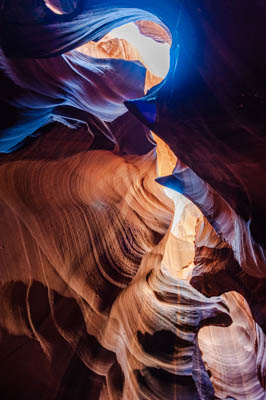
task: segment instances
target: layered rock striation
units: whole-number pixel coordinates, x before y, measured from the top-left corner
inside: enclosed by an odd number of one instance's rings
[[[134,7],[128,0],[92,1],[12,1],[0,3],[1,33],[0,74],[1,87],[0,180],[0,296],[1,302],[0,327],[1,368],[0,389],[3,399],[71,400],[75,399],[126,400],[212,400],[216,399],[261,400],[265,398],[265,215],[265,60],[265,7],[261,1],[214,4],[206,0],[177,2],[136,1]],[[160,42],[171,43],[169,72],[163,80],[148,72],[136,49],[124,40],[112,38],[109,33],[114,27],[135,20],[140,32]]]

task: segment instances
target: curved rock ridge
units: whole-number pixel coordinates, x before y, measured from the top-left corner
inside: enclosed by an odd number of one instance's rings
[[[167,43],[171,45],[171,38],[165,29],[163,28],[159,25],[151,21],[136,21],[135,23],[137,26],[141,34],[150,37],[154,40],[160,43]]]
[[[265,322],[264,306],[265,302],[265,279],[258,279],[251,276],[241,270],[232,250],[224,240],[219,237],[211,225],[196,206],[174,190],[178,190],[191,199],[199,206],[210,204],[208,194],[205,190],[204,203],[202,196],[203,192],[198,180],[189,185],[187,177],[194,178],[190,169],[180,163],[178,163],[173,177],[155,179],[169,186],[165,193],[175,202],[175,214],[168,235],[168,241],[164,252],[162,264],[167,265],[172,274],[180,278],[189,280],[192,285],[207,296],[217,296],[229,291],[226,295],[222,296],[230,310],[230,315],[234,323],[229,328],[210,327],[202,329],[199,334],[199,345],[202,352],[204,362],[215,391],[215,396],[220,399],[248,399],[252,398],[265,399],[265,365],[263,360],[265,335]],[[241,294],[246,298],[249,304],[244,300]],[[255,319],[262,329],[255,323]],[[240,292],[229,292],[233,290]],[[195,247],[189,244],[194,243]],[[188,187],[192,189],[188,192]]]
[[[89,56],[99,58],[107,58],[124,59],[130,61],[139,61],[145,66],[146,70],[144,90],[146,92],[154,86],[160,83],[163,79],[152,74],[144,63],[143,60],[138,51],[134,46],[124,39],[117,38],[113,38],[111,34],[107,34],[98,42],[90,42],[78,48],[77,50]],[[152,132],[152,137],[148,130],[143,134],[145,128],[142,124],[137,124],[137,119],[135,123],[136,127],[135,132],[139,132],[138,139],[134,133],[134,143],[131,143],[130,136],[131,135],[127,134],[127,142],[131,144],[136,154],[142,154],[146,152],[147,145],[145,148],[141,136],[145,138],[145,136],[149,137],[151,142],[153,137],[157,145],[157,154],[158,174],[161,176],[172,172],[176,164],[176,157],[165,142]],[[128,132],[128,126],[132,127],[132,116],[125,115],[120,121],[124,120],[127,125],[126,129],[123,129],[124,132]],[[113,136],[118,137],[118,129],[112,129]],[[120,148],[122,145],[122,141],[119,136],[117,144]],[[144,148],[143,153],[139,153],[142,148]],[[154,24],[155,25],[151,27],[158,26]]]
[[[44,0],[45,3],[47,7],[51,9],[54,13],[61,14],[69,14],[74,12],[78,4],[77,0],[63,0],[65,1],[59,0]]]
[[[86,130],[79,130],[76,141],[58,127],[16,153],[2,156],[0,169],[2,226],[6,227],[1,236],[1,301],[3,305],[0,322],[3,338],[6,384],[2,384],[2,393],[12,397],[23,388],[23,396],[33,398],[42,390],[44,398],[72,398],[81,394],[98,398],[167,398],[171,399],[175,392],[179,399],[213,399],[213,389],[203,365],[196,338],[199,328],[206,324],[215,323],[227,326],[230,322],[228,311],[219,297],[209,299],[195,290],[185,281],[176,280],[163,260],[168,235],[164,236],[170,224],[174,207],[154,180],[156,176],[155,152],[151,152],[145,156],[118,156],[107,150],[84,151],[87,135]],[[13,360],[20,359],[27,350],[31,355],[31,361],[24,368],[25,379],[35,376],[34,383],[29,384],[26,390],[20,380],[21,372],[15,368],[9,373]],[[45,380],[32,370],[32,362],[48,373]],[[69,388],[77,384],[77,392]],[[82,374],[77,383],[77,374]],[[66,359],[64,364],[60,355]]]
[[[200,327],[210,323],[227,326],[231,321],[226,308],[219,297],[209,299],[200,295],[185,281],[175,280],[167,270],[160,266],[161,255],[158,248],[154,252],[143,259],[139,272],[127,289],[119,296],[113,306],[103,339],[105,347],[117,353],[117,357],[125,376],[125,388],[122,398],[138,399],[147,397],[151,399],[163,398],[190,399],[213,399],[214,393],[209,378],[203,366],[200,353],[197,347],[196,335]]]
[[[170,2],[163,5],[159,3],[155,5],[151,0],[137,0],[133,7],[131,1],[127,0],[121,0],[110,2],[102,2],[101,0],[87,1],[78,0],[74,11],[68,15],[61,15],[54,12],[41,0],[29,0],[26,7],[17,0],[11,0],[8,5],[4,3],[1,9],[1,41],[3,49],[8,57],[31,57],[36,58],[49,56],[53,56],[64,53],[85,43],[91,40],[98,40],[115,28],[132,21],[145,20],[152,21],[164,26],[176,26],[180,5]],[[31,21],[31,31],[34,35],[29,34],[29,32],[26,28]],[[36,39],[43,36],[45,40],[41,42]],[[8,33],[5,29],[9,26]],[[62,8],[59,3],[59,8]]]
[[[2,115],[0,143],[2,152],[11,152],[25,144],[19,151],[0,157],[0,294],[2,306],[0,320],[1,373],[0,389],[4,399],[21,399],[65,400],[81,399],[121,400],[211,400],[215,399],[260,400],[265,399],[265,247],[265,106],[266,102],[265,67],[266,7],[260,0],[218,4],[205,0],[166,1],[136,0],[133,9],[130,0],[50,2],[48,8],[43,0],[11,0],[0,4],[1,56],[0,60],[1,104]],[[172,39],[170,69],[164,81],[150,75],[138,61],[126,61],[119,58],[139,59],[137,52],[126,43],[104,37],[116,26],[141,19],[151,21],[145,33],[161,41],[161,35],[154,32],[154,21],[165,27]],[[157,133],[157,150],[150,131]],[[92,40],[80,52],[74,49]],[[40,134],[27,142],[23,139]]]
[[[265,253],[263,246],[259,244],[253,239],[250,227],[250,221],[244,221],[225,201],[211,186],[207,184],[188,167],[184,167],[178,163],[173,175],[168,176],[156,179],[158,182],[175,190],[181,193],[196,204],[212,225],[214,229],[221,239],[225,241],[232,249],[235,257],[242,269],[250,275],[256,277],[265,277],[265,268],[266,264]]]
[[[218,327],[204,327],[199,333],[199,345],[202,352],[205,365],[211,376],[211,381],[215,390],[216,396],[221,399],[228,398],[248,400],[252,398],[261,399],[265,399],[265,385],[261,373],[261,356],[265,348],[265,335],[261,332],[259,327],[254,323],[248,306],[242,296],[235,292],[230,292],[223,296],[226,303],[230,309],[230,315],[233,321],[232,325],[225,329]],[[264,377],[265,370],[262,371]]]
[[[151,73],[145,64],[137,48],[126,40],[125,39],[112,37],[112,32],[104,36],[100,41],[96,42],[91,41],[78,48],[77,50],[92,57],[99,58],[110,58],[121,59],[129,61],[137,61],[141,63],[146,69],[145,82],[144,89],[145,93],[151,88],[156,85],[160,83],[163,79]],[[130,80],[133,81],[133,75]]]
[[[71,127],[90,124],[89,113],[104,121],[111,121],[128,112],[123,103],[128,98],[140,97],[144,93],[145,69],[139,64],[114,59],[110,60],[93,58],[76,51],[67,54],[49,59],[20,59],[19,61],[6,58],[3,53],[0,54],[1,80],[5,89],[1,94],[1,101],[6,112],[1,122],[1,129],[0,148],[1,152],[9,152],[19,147],[24,139],[49,123],[57,120]]]
[[[233,324],[225,329],[211,326],[202,329],[199,333],[199,344],[205,366],[215,391],[215,398],[224,399],[248,399],[252,398],[265,399],[265,366],[263,358],[265,342],[265,323],[264,307],[265,301],[265,280],[253,278],[242,272],[233,256],[233,252],[228,246],[216,233],[210,224],[197,207],[174,190],[174,185],[171,189],[166,189],[166,193],[175,203],[175,214],[170,228],[167,235],[167,242],[163,255],[162,265],[166,266],[173,276],[188,280],[197,289],[207,296],[217,296],[230,291],[222,296],[229,309]],[[188,171],[186,167],[179,165],[179,171]],[[253,317],[261,325],[262,329],[255,323]],[[246,297],[248,304],[239,293]],[[160,181],[165,178],[156,178]],[[190,244],[195,243],[195,247]]]
[[[154,76],[139,63],[128,63],[124,66],[124,60],[142,61],[138,51],[125,40],[112,38],[107,36],[98,43],[90,42],[80,48],[65,55],[46,60],[24,59],[18,61],[6,58],[1,52],[0,62],[2,71],[1,80],[5,89],[2,93],[2,101],[5,112],[1,123],[0,152],[10,152],[20,147],[29,136],[53,121],[58,121],[72,128],[76,128],[82,125],[88,126],[88,134],[93,135],[96,119],[103,120],[97,122],[103,134],[113,141],[120,150],[135,154],[144,154],[152,149],[154,142],[148,128],[142,124],[131,114],[127,113],[123,101],[132,97],[141,97],[146,90],[160,82],[161,78]],[[123,129],[126,124],[134,133],[134,139],[130,138],[129,130]],[[102,121],[114,121],[118,121],[106,125]],[[67,88],[63,87],[67,81],[72,83]],[[167,146],[160,141],[162,148]],[[127,140],[124,139],[127,131]]]
[[[249,270],[252,275],[261,276],[265,275],[265,214],[264,210],[265,196],[264,184],[265,176],[265,118],[264,107],[266,99],[265,76],[265,59],[263,55],[265,31],[263,20],[265,16],[265,7],[258,1],[251,8],[247,2],[244,8],[237,2],[225,8],[221,5],[215,7],[207,1],[202,1],[196,6],[192,1],[186,1],[184,7],[184,15],[180,17],[180,24],[177,29],[179,36],[179,50],[172,45],[170,71],[164,84],[151,90],[145,98],[127,103],[128,108],[167,143],[179,159],[188,166],[205,182],[218,193],[228,218],[221,228],[223,237],[230,236],[237,230],[238,244],[234,244],[235,255],[245,271]],[[255,24],[246,24],[247,19]],[[233,214],[229,211],[228,206],[233,210]]]
[[[99,393],[105,391],[106,380],[111,379],[110,385],[116,385],[116,370],[120,368],[115,362],[115,355],[100,346],[100,339],[115,299],[132,280],[144,255],[158,243],[169,226],[173,210],[172,205],[155,181],[155,151],[144,156],[118,156],[107,150],[83,150],[88,137],[85,130],[79,133],[79,140],[62,138],[61,128],[39,138],[19,152],[2,157],[0,170],[1,190],[1,226],[6,228],[1,230],[1,302],[3,306],[1,316],[1,352],[5,369],[1,378],[1,390],[4,397],[16,398],[18,392],[22,390],[22,398],[34,398],[42,392],[44,398],[75,398],[82,389],[87,397],[98,398]],[[31,355],[24,369],[12,367],[13,360],[20,360],[26,350]],[[47,371],[45,380],[31,369],[37,362],[42,372]],[[68,389],[81,372],[76,393]],[[23,384],[34,376],[35,380],[25,388]],[[66,151],[69,147],[72,154],[66,156]]]
[[[194,207],[190,212],[192,224],[192,239],[195,243],[195,252],[190,250],[190,254],[193,259],[195,267],[190,266],[191,284],[207,296],[219,295],[231,290],[236,291],[243,295],[249,304],[254,319],[266,333],[264,307],[266,282],[263,269],[264,263],[261,247],[252,241],[248,226],[244,223],[211,187],[203,182],[190,168],[178,163],[173,175],[155,179],[160,183],[180,192],[194,203],[200,209],[196,211]],[[180,216],[181,207],[177,206],[176,211]],[[182,225],[186,227],[187,223]]]
[[[116,38],[112,37],[111,33],[104,36],[100,41],[96,42],[91,41],[77,48],[77,50],[92,57],[101,58],[111,58],[129,60],[133,60],[140,61],[143,65],[143,61],[137,49],[125,39]]]

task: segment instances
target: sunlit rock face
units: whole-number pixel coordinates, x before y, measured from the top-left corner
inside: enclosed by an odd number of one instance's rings
[[[171,44],[171,38],[165,29],[151,21],[137,21],[136,24],[140,32],[144,35],[150,37],[154,40],[160,43],[166,43]]]
[[[0,142],[0,266],[0,341],[1,357],[0,392],[3,399],[71,400],[75,399],[126,400],[213,400],[218,399],[265,400],[265,392],[265,215],[264,211],[265,145],[264,131],[265,123],[265,7],[258,0],[251,5],[236,1],[230,5],[185,1],[181,6],[175,1],[156,2],[148,0],[136,1],[133,9],[130,1],[30,1],[24,4],[17,0],[1,4],[0,98],[2,111]],[[158,43],[172,44],[169,74],[165,78],[154,75],[147,67],[138,50],[126,40],[112,36],[112,30],[124,22],[136,22],[140,33]]]

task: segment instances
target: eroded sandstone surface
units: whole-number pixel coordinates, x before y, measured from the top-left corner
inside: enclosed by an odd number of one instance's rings
[[[129,1],[26,1],[0,2],[1,25],[0,79],[1,83],[0,184],[0,355],[0,394],[3,399],[73,400],[77,399],[102,400],[265,400],[266,269],[265,256],[265,106],[266,102],[265,73],[265,7],[261,1],[217,4],[207,1],[163,2],[137,1],[133,8]],[[136,48],[125,40],[112,37],[111,28],[135,20],[141,33],[159,42],[171,44],[169,72],[165,79],[155,76],[147,69]]]

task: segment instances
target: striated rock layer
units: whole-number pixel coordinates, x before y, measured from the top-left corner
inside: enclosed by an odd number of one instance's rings
[[[228,325],[230,321],[228,310],[219,297],[209,299],[201,295],[186,282],[176,280],[161,262],[167,237],[160,243],[169,226],[174,208],[154,179],[156,175],[154,150],[145,156],[119,156],[104,150],[81,150],[81,144],[88,146],[86,131],[80,131],[75,142],[61,129],[55,129],[16,154],[2,157],[0,170],[2,231],[1,240],[1,301],[3,305],[1,316],[2,341],[1,345],[5,369],[1,383],[1,393],[14,398],[19,391],[23,392],[22,398],[34,398],[42,391],[43,398],[72,398],[80,395],[95,398],[160,398],[177,393],[180,399],[212,398],[213,389],[203,366],[195,335],[201,326],[211,323]],[[29,352],[30,358],[25,366],[12,367],[14,360],[23,360],[25,351]],[[44,379],[32,370],[36,362],[41,370],[47,372]],[[25,389],[23,384],[34,377],[34,381]],[[72,154],[65,155],[70,145]],[[170,382],[166,390],[164,381]],[[206,397],[200,394],[206,390]],[[81,381],[76,383],[77,375]]]
[[[0,389],[3,399],[71,400],[75,399],[128,400],[209,400],[218,399],[263,400],[265,396],[265,277],[265,134],[265,7],[261,0],[215,4],[207,0],[178,2],[170,0],[164,2],[142,1],[115,0],[71,1],[12,0],[0,2],[1,34],[0,72],[2,112],[0,142],[1,154],[0,163],[0,296],[1,300],[0,331],[1,366]],[[125,41],[105,36],[114,28],[126,22],[141,20],[150,22],[137,22],[140,32],[158,41],[171,43],[169,74],[163,81],[146,70],[137,51]]]

